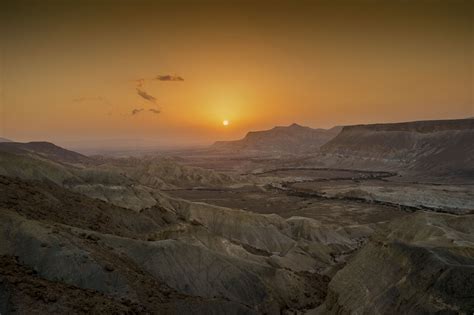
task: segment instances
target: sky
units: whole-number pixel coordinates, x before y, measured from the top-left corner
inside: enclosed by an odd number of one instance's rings
[[[276,125],[288,125],[294,122],[316,128],[329,128],[336,125],[473,117],[474,113],[473,62],[473,1],[356,1],[125,1],[17,1],[0,3],[0,136],[19,141],[47,140],[70,147],[93,146],[115,146],[137,144],[163,146],[202,145],[216,141],[241,138],[250,130],[268,129]]]

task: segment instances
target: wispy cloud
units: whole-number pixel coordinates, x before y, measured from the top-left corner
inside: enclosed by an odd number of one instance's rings
[[[157,75],[154,79],[154,80],[163,81],[184,81],[184,80],[181,76],[169,75]]]
[[[131,115],[136,115],[142,112],[145,112],[145,109],[143,108],[136,108],[131,111]],[[161,112],[160,110],[151,108],[152,109],[147,109],[146,111],[151,113],[154,114],[160,114]]]
[[[146,81],[156,81],[173,82],[177,82],[184,81],[184,78],[180,76],[176,75],[172,75],[166,74],[168,75],[158,75],[152,78],[141,78],[133,80],[135,83],[137,88],[142,88]]]
[[[136,90],[137,90],[137,94],[146,100],[150,101],[151,102],[156,103],[156,98],[153,96],[149,94],[145,91],[137,87]]]
[[[167,81],[174,82],[184,81],[183,77],[175,75],[171,75],[167,74],[168,75],[158,75],[151,79],[147,78],[141,78],[133,80],[135,83],[136,91],[137,95],[150,102],[157,105],[157,99],[152,95],[145,91],[144,86],[149,81]],[[154,114],[159,114],[161,111],[157,109],[148,109],[147,111]],[[141,108],[139,109],[135,109],[132,111],[132,115],[136,115],[145,109]]]
[[[135,115],[145,110],[142,108],[139,109],[133,109],[131,113],[133,115]]]

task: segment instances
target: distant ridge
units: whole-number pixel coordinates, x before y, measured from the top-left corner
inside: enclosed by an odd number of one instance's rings
[[[28,154],[32,154],[45,157],[49,159],[57,162],[76,163],[80,163],[88,161],[90,159],[88,157],[76,152],[65,149],[55,145],[55,144],[48,142],[30,142],[26,143],[14,142],[0,142],[0,152],[4,152],[17,154],[22,155]]]
[[[412,131],[416,132],[425,133],[440,131],[453,130],[461,130],[474,129],[474,118],[465,118],[463,119],[441,120],[435,120],[413,121],[409,122],[389,123],[366,124],[345,126],[343,129],[345,131],[353,129],[365,129],[379,131]]]
[[[0,137],[0,143],[9,142],[14,142],[11,140],[6,138]]]
[[[314,151],[318,150],[320,146],[324,144],[337,135],[343,127],[334,127],[330,129],[315,129],[294,123],[288,126],[277,126],[268,130],[248,132],[246,136],[242,139],[233,141],[218,141],[211,146],[212,149],[227,151],[256,151],[280,153],[301,153]]]

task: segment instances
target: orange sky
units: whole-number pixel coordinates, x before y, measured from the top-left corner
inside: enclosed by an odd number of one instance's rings
[[[471,1],[378,1],[261,2],[257,4],[241,1],[226,2],[180,1],[123,1],[20,1],[1,7],[1,53],[0,136],[19,140],[46,140],[69,146],[137,139],[147,144],[174,145],[211,143],[216,140],[240,138],[249,130],[263,129],[294,122],[315,127],[362,123],[473,117],[473,6]],[[184,81],[152,80],[159,75],[181,76]],[[137,89],[156,98],[154,102],[137,95]],[[223,119],[231,121],[227,128],[222,125]],[[132,116],[133,109],[143,109]]]

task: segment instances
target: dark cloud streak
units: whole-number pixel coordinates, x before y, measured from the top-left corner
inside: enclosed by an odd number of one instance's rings
[[[143,108],[136,108],[131,111],[131,115],[136,115],[140,113],[145,111],[145,109]],[[161,111],[157,109],[151,109],[153,108],[147,110],[147,111],[154,114],[160,114],[161,112]]]
[[[149,94],[145,91],[139,88],[136,88],[137,92],[137,94],[146,100],[150,101],[151,102],[156,103],[156,98]]]
[[[154,79],[154,80],[163,81],[184,81],[184,80],[181,76],[165,75],[157,75]]]
[[[145,109],[141,108],[139,109],[133,109],[131,113],[133,115],[135,115],[143,111]]]

